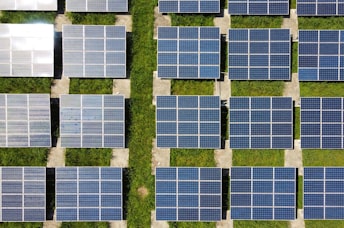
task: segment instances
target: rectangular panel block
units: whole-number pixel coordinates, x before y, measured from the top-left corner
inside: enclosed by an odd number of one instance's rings
[[[128,0],[66,0],[66,11],[69,12],[128,12]]]
[[[159,0],[159,12],[162,13],[219,13],[220,11],[220,1],[218,0],[186,0],[188,1],[182,0]]]
[[[289,15],[289,1],[285,0],[258,0],[260,1],[254,0],[228,0],[228,10],[229,14],[234,15]]]
[[[338,0],[298,0],[297,3],[297,14],[301,16],[340,16],[344,15],[344,4],[342,1]]]
[[[17,11],[56,11],[57,9],[57,0],[8,0],[2,0],[4,1],[0,1],[0,10]]]

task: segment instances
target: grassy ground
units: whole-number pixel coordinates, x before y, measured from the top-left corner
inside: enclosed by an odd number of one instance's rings
[[[2,11],[1,17],[0,18],[0,22],[3,23],[10,23],[14,24],[19,23],[46,23],[53,24],[55,20],[55,18],[57,14],[56,12],[45,12],[25,11]]]
[[[335,228],[344,227],[344,221],[342,220],[323,220],[324,221],[319,220],[315,221],[316,220],[305,220],[305,227],[308,228],[322,228],[326,227],[331,228]]]
[[[303,207],[303,176],[298,176],[297,182],[298,180],[297,193],[297,207],[298,209],[302,209]]]
[[[344,96],[343,84],[342,83],[334,82],[300,82],[300,96],[303,97],[311,96],[320,97],[340,97]]]
[[[169,223],[170,227],[171,228],[214,228],[216,227],[216,223],[214,222],[172,222]]]
[[[293,121],[294,119],[294,126],[293,124],[294,130],[294,139],[300,139],[300,109],[301,108],[298,107],[294,108],[294,110],[293,115],[294,113]]]
[[[214,82],[210,80],[172,80],[171,83],[171,94],[174,95],[213,95],[214,86]]]
[[[298,28],[301,29],[343,29],[344,19],[343,17],[298,17]]]
[[[113,80],[111,79],[80,79],[72,78],[74,79],[70,79],[70,89],[69,93],[72,94],[112,94]]]
[[[235,228],[263,228],[261,227],[268,228],[287,228],[289,227],[289,223],[286,221],[234,221],[233,224]]]
[[[47,160],[47,156],[49,152],[49,148],[0,148],[0,166],[46,166]]]
[[[246,150],[233,150],[232,162],[233,166],[284,166],[284,150],[260,150],[248,149]]]
[[[344,150],[304,150],[306,149],[302,150],[303,156],[303,166],[343,166],[344,162]]]
[[[232,14],[231,19],[231,28],[281,28],[283,17],[281,16],[233,16]]]
[[[112,156],[112,149],[99,149],[94,148],[90,149],[88,148],[74,149],[69,148],[67,149],[66,150],[66,166],[109,166],[110,164],[110,160]]]
[[[297,73],[298,71],[298,42],[293,42],[292,45],[292,73]]]
[[[62,224],[61,228],[108,228],[109,226],[109,224],[105,222],[74,222],[65,222],[67,223],[62,223]]]
[[[111,25],[115,24],[116,19],[114,13],[109,14],[105,13],[74,13],[68,12],[67,15],[67,17],[71,20],[73,24],[92,25]]]
[[[170,166],[183,166],[190,167],[188,166],[201,167],[215,167],[216,165],[214,158],[214,150],[208,149],[171,149],[170,158]]]
[[[43,223],[35,222],[30,223],[28,222],[23,223],[11,222],[3,222],[5,223],[1,223],[1,227],[4,228],[38,228],[43,227]]]
[[[210,15],[186,14],[170,14],[171,16],[171,22],[172,26],[213,26],[213,20],[214,16]]]
[[[51,87],[51,81],[53,81],[49,78],[0,78],[0,93],[50,93]]]
[[[283,94],[284,86],[284,82],[282,81],[231,81],[231,95],[234,96],[282,96]]]

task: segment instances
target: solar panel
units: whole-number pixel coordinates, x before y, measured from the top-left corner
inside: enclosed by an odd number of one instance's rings
[[[51,147],[51,135],[50,112],[50,98],[49,94],[0,94],[0,147],[15,147],[19,148],[26,147]]]
[[[66,11],[69,12],[128,12],[128,0],[66,0]]]
[[[299,81],[340,81],[344,80],[344,72],[342,68],[344,67],[344,51],[341,49],[344,44],[344,30],[299,30],[298,66]]]
[[[229,147],[236,149],[254,148],[257,149],[289,149],[293,148],[293,103],[291,97],[231,97],[229,100]]]
[[[304,178],[303,189],[304,193],[303,197],[304,207],[304,219],[309,220],[340,220],[344,219],[344,203],[343,198],[344,194],[344,190],[343,186],[344,182],[344,167],[304,167]]]
[[[344,149],[343,140],[343,98],[316,98],[314,97],[310,98],[303,97],[301,100],[301,148],[338,149]]]
[[[69,148],[124,148],[125,144],[125,105],[124,96],[120,95],[61,95],[60,100],[60,126],[61,146]]]
[[[29,11],[56,11],[57,9],[57,0],[8,0],[3,0],[1,1],[0,2],[0,10],[14,10],[18,11],[22,10]]]
[[[156,96],[156,129],[157,147],[178,148],[221,148],[221,119],[220,100],[219,96]]]
[[[279,168],[275,167],[231,167],[230,186],[230,205],[231,219],[236,220],[294,220],[296,217],[296,169],[283,167]]]
[[[161,168],[156,167],[156,181],[155,186],[156,192],[155,196],[156,210],[156,220],[173,221],[220,221],[222,217],[222,173],[221,168],[183,168],[181,167]]]
[[[1,182],[0,183],[1,195],[0,204],[1,202],[0,221],[3,222],[41,222],[46,220],[46,171],[45,167],[0,167]]]
[[[344,4],[342,1],[338,0],[297,0],[297,14],[300,16],[337,16],[344,15]]]
[[[54,77],[54,29],[53,25],[47,24],[0,24],[0,77]]]
[[[289,1],[287,0],[228,0],[228,11],[230,15],[289,15]]]
[[[63,71],[65,76],[76,78],[126,78],[126,35],[125,26],[113,26],[91,25],[63,25]]]
[[[182,0],[159,0],[159,12],[162,13],[220,13],[220,1],[218,0],[190,0],[186,1]]]
[[[215,79],[220,77],[220,31],[218,27],[158,27],[158,77],[161,78],[196,79]]]
[[[290,29],[231,29],[228,31],[229,43],[228,53],[229,55],[229,79],[234,80],[290,80],[290,65],[291,67],[290,58],[291,47],[290,42]]]
[[[56,221],[106,221],[123,220],[122,196],[123,192],[122,172],[122,168],[106,167],[57,167],[56,172]]]

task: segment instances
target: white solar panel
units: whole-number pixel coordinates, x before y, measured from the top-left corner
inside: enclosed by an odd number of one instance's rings
[[[0,10],[7,10],[26,11],[56,11],[57,9],[57,0],[1,0],[0,3]]]
[[[50,111],[50,98],[49,94],[0,94],[0,147],[51,147],[51,134]]]
[[[128,0],[66,0],[66,11],[69,12],[128,12]]]
[[[42,24],[0,24],[0,77],[54,77],[54,25]]]
[[[68,77],[83,78],[81,77],[92,78],[126,78],[126,35],[125,26],[113,26],[91,25],[63,25],[63,63],[64,75]]]

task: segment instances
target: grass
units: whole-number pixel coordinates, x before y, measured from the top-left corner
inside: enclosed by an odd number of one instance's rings
[[[292,73],[297,73],[298,71],[298,42],[292,42]]]
[[[86,148],[76,149],[72,149],[68,148],[67,150],[66,148],[66,166],[109,166],[112,155],[112,150],[110,149]]]
[[[344,221],[342,220],[305,220],[305,227],[308,228],[322,228],[327,227],[331,228],[344,227]]]
[[[231,19],[231,28],[281,28],[283,17],[281,16],[233,16],[232,14]]]
[[[64,222],[63,224],[62,222],[61,228],[108,228],[109,226],[109,224],[105,222],[76,222]]]
[[[299,107],[295,107],[294,109],[293,116],[294,114],[293,118],[294,124],[293,126],[294,130],[294,139],[300,139],[300,109]]]
[[[213,95],[214,86],[214,82],[210,80],[172,80],[171,83],[171,94],[174,95]]]
[[[113,80],[111,79],[79,79],[73,78],[71,79],[70,80],[70,88],[69,93],[72,94],[112,94]]]
[[[231,81],[231,95],[234,96],[282,96],[283,94],[284,86],[284,82],[282,81]]]
[[[288,228],[289,226],[289,222],[285,221],[239,221],[235,220],[233,223],[234,227],[237,228],[263,228],[261,227],[268,228]]]
[[[296,1],[297,2],[296,0],[291,0],[290,3],[290,9],[294,9],[298,8],[296,7],[297,5]]]
[[[303,207],[303,176],[298,176],[297,182],[298,180],[297,195],[297,207],[298,209],[302,209]]]
[[[213,15],[207,15],[189,14],[170,14],[171,16],[171,22],[172,26],[214,26],[214,25],[213,21],[214,17]]]
[[[4,228],[38,228],[43,227],[43,223],[35,222],[27,222],[23,223],[11,222],[3,222],[2,224],[1,222],[1,227]]]
[[[2,11],[1,17],[0,18],[0,22],[3,23],[10,23],[14,24],[19,23],[28,23],[26,24],[33,23],[43,23],[54,24],[55,19],[58,13],[54,12],[47,12],[27,11]]]
[[[233,166],[284,166],[284,150],[260,150],[248,149],[246,150],[233,150],[232,162]]]
[[[214,158],[214,150],[208,149],[171,149],[170,156],[170,166],[174,166],[195,167],[216,167],[216,164]]]
[[[116,21],[116,19],[115,14],[111,13],[75,13],[68,12],[67,15],[67,17],[71,20],[73,24],[92,25],[114,25]]]
[[[48,93],[50,94],[51,87],[51,83],[52,79],[48,78],[0,78],[0,93]]]
[[[171,228],[213,228],[211,227],[215,228],[216,227],[216,223],[214,222],[170,222],[169,224]]]
[[[344,162],[344,150],[314,150],[306,149],[308,150],[303,149],[302,151],[303,161],[303,166],[343,166]]]
[[[49,152],[49,148],[0,148],[0,166],[46,166],[47,160],[47,156]]]
[[[318,97],[340,97],[344,96],[343,84],[336,82],[300,82],[300,96],[303,97],[313,96]]]
[[[343,29],[344,19],[343,17],[298,17],[298,28],[301,29]]]

